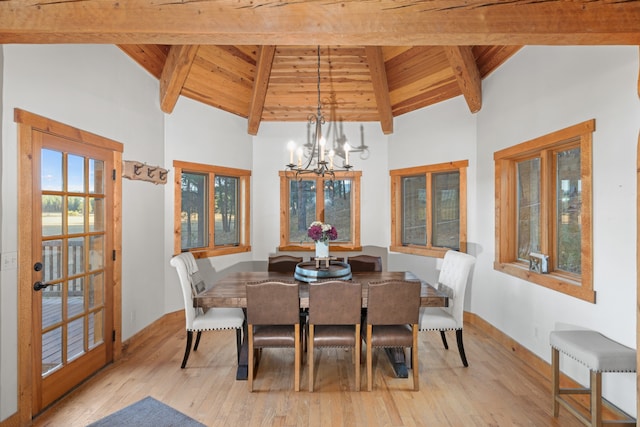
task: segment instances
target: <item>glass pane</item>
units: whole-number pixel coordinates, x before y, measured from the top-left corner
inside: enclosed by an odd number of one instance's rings
[[[42,195],[42,235],[45,236],[62,235],[63,220],[62,222],[63,196],[47,195]]]
[[[307,233],[307,229],[311,222],[316,221],[316,195],[315,188],[316,182],[313,180],[303,180],[291,179],[289,182],[290,188],[289,197],[289,242],[312,242]]]
[[[58,367],[62,365],[62,328],[59,327],[42,335],[42,374],[43,376]]]
[[[199,247],[206,247],[208,244],[208,237],[207,212],[208,206],[207,187],[207,180],[208,176],[206,174],[184,173],[183,171],[181,181],[181,246],[182,250]]]
[[[352,180],[335,180],[333,181],[325,181],[324,199],[325,215],[325,222],[335,226],[338,232],[338,237],[334,242],[350,242],[352,238],[351,226],[352,222]]]
[[[85,185],[84,184],[84,157],[69,154],[67,160],[67,189],[68,192],[72,192],[79,193],[84,192]]]
[[[61,152],[45,149],[41,149],[41,186],[43,191],[62,191],[63,188],[62,183],[62,154]]]
[[[104,206],[105,202],[103,198],[95,198],[91,197],[89,200],[89,231],[104,231],[105,217],[105,208]]]
[[[517,210],[517,235],[518,239],[517,258],[524,261],[528,262],[530,252],[540,252],[540,158],[535,158],[517,163],[517,197],[518,203]]]
[[[68,234],[72,234],[83,233],[85,230],[84,203],[84,197],[68,197],[67,217],[68,221]]]
[[[104,273],[99,273],[89,276],[89,309],[92,309],[96,307],[102,306],[104,301]]]
[[[84,353],[84,316],[67,324],[67,362],[72,360],[76,358]]]
[[[50,240],[48,241],[42,241],[43,282],[48,282],[58,280],[62,277],[62,240]]]
[[[85,237],[77,237],[75,238],[70,238],[68,241],[68,271],[67,275],[71,276],[83,273],[85,268],[84,263],[84,247]]]
[[[426,175],[407,177],[402,178],[402,244],[406,245],[410,244],[426,246],[427,241],[426,224]]]
[[[89,341],[89,349],[90,349],[102,343],[104,339],[104,335],[103,331],[104,327],[103,322],[103,311],[101,310],[97,312],[89,314],[89,319],[88,331]]]
[[[104,264],[104,235],[96,235],[94,236],[90,236],[89,251],[89,271],[97,270],[103,268]]]
[[[578,274],[581,274],[581,171],[580,147],[560,152],[556,154],[557,170],[557,227],[558,233],[557,248],[557,262],[556,269]]]
[[[84,312],[84,277],[80,277],[75,279],[69,280],[68,284],[67,295],[67,319],[78,315]]]
[[[42,299],[42,328],[45,329],[54,325],[62,321],[62,293],[61,284],[56,284],[47,287],[41,291]]]
[[[459,200],[460,176],[459,172],[450,172],[448,173],[440,173],[432,175],[432,211],[433,219],[432,242],[433,246],[444,247],[459,249],[460,207]]]
[[[100,160],[89,159],[89,193],[98,194],[104,194],[104,162]]]
[[[214,222],[214,245],[236,245],[240,243],[239,234],[239,226],[238,222],[239,216],[238,196],[239,192],[239,179],[234,177],[216,176],[214,184],[215,209]]]

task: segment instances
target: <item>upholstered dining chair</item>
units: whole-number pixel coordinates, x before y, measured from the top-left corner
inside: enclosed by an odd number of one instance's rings
[[[170,261],[170,265],[176,268],[180,283],[184,302],[187,337],[186,346],[181,368],[185,368],[190,354],[193,336],[193,332],[198,332],[193,350],[197,352],[202,331],[232,329],[236,329],[236,340],[237,358],[239,359],[242,335],[242,329],[245,318],[242,308],[210,308],[206,312],[199,308],[194,308],[193,297],[205,289],[205,284],[192,253],[185,252],[173,257]]]
[[[419,331],[440,331],[441,338],[445,349],[449,349],[445,334],[446,330],[455,330],[459,353],[464,367],[469,367],[463,346],[463,320],[464,298],[468,279],[471,269],[475,262],[475,257],[458,251],[449,250],[445,254],[438,280],[437,289],[449,296],[449,307],[422,307],[420,311]]]
[[[378,256],[366,255],[357,255],[355,256],[348,256],[347,261],[351,268],[351,272],[382,272],[382,258]]]
[[[295,270],[297,264],[303,261],[303,258],[301,257],[286,255],[279,255],[275,256],[270,256],[268,260],[268,264],[267,271],[271,272],[288,273],[294,274]]]
[[[413,374],[413,383],[415,391],[419,390],[418,341],[418,322],[419,318],[421,285],[420,281],[387,280],[368,283],[368,292],[366,326],[366,333],[365,338],[366,346],[367,386],[371,392],[373,384],[373,373],[372,364],[373,348],[404,348],[411,348],[411,367]]]
[[[249,391],[253,392],[253,384],[255,363],[259,360],[263,348],[294,348],[294,390],[299,392],[301,355],[300,316],[299,284],[295,282],[269,281],[261,282],[247,283],[246,287],[247,301],[248,345],[248,381]]]
[[[321,347],[354,348],[353,356],[355,367],[355,390],[360,391],[361,324],[362,287],[360,283],[340,280],[332,280],[323,282],[309,283],[309,290],[308,347],[307,351],[309,379],[309,391],[314,392],[314,348]]]

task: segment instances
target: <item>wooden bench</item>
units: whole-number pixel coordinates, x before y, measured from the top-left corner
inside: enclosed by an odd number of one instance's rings
[[[636,426],[636,420],[628,416],[623,420],[602,420],[602,372],[636,372],[636,351],[612,340],[595,331],[589,330],[564,330],[550,332],[550,342],[552,349],[552,382],[553,414],[555,418],[559,414],[559,403],[568,410],[587,426],[599,427],[604,424],[617,425]],[[560,368],[560,352],[587,366],[590,371],[590,388],[559,388]],[[590,394],[590,419],[577,411],[569,402],[561,396],[565,394]]]

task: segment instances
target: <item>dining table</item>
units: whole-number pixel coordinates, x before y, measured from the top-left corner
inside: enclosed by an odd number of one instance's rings
[[[193,297],[194,307],[205,309],[220,307],[236,307],[246,310],[246,284],[250,282],[256,282],[268,280],[294,282],[299,282],[300,308],[303,311],[309,307],[309,283],[295,279],[293,274],[287,273],[260,271],[235,271],[227,274],[218,279],[208,288]],[[421,281],[421,288],[420,303],[421,307],[448,307],[448,296],[414,274],[408,271],[385,271],[383,272],[352,272],[350,280],[362,283],[362,308],[367,309],[368,283],[387,280],[400,280]],[[236,380],[246,380],[248,375],[248,363],[247,326],[245,321],[242,345],[236,375]],[[397,377],[406,378],[408,374],[403,351],[395,352],[389,351],[387,352]]]

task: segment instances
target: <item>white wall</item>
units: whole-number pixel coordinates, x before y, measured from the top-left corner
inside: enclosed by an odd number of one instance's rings
[[[551,359],[548,336],[558,323],[568,323],[595,329],[616,340],[631,347],[636,347],[636,152],[640,107],[637,96],[638,60],[638,47],[526,47],[484,81],[483,107],[478,116],[478,224],[492,224],[478,229],[478,240],[485,250],[479,255],[472,295],[471,310],[547,361]],[[493,152],[592,118],[596,119],[596,130],[593,136],[593,267],[596,304],[591,304],[494,271],[492,267],[494,256],[494,183]],[[608,374],[603,381],[603,394],[628,412],[636,414],[635,374]],[[584,384],[587,380],[587,372],[568,360],[562,368]]]
[[[247,133],[247,120],[189,99],[180,97],[173,112],[165,117],[165,155],[167,168],[171,170],[168,177],[168,182],[174,182],[175,177],[172,163],[177,160],[250,170],[252,169],[252,139]],[[166,275],[165,304],[167,313],[184,308],[178,277],[174,268],[170,266],[168,261],[173,254],[174,243],[173,236],[173,225],[174,189],[172,184],[165,187],[165,224],[164,228],[165,244],[163,265]],[[227,269],[251,261],[253,253],[243,253],[213,257],[199,263],[206,281],[210,282]]]
[[[114,46],[70,45],[3,45],[4,65],[2,81],[2,234],[1,248],[3,253],[17,252],[17,144],[16,125],[13,120],[14,108],[20,108],[120,142],[124,144],[123,158],[163,165],[163,116],[159,108],[159,87],[157,81]],[[123,301],[123,338],[126,339],[165,313],[162,288],[164,281],[164,271],[160,267],[165,261],[163,249],[164,203],[162,187],[147,183],[123,180]],[[0,390],[0,419],[4,419],[17,411],[17,270],[2,271],[0,311],[3,326],[0,330],[2,386]]]

